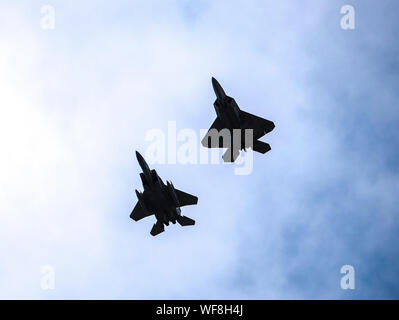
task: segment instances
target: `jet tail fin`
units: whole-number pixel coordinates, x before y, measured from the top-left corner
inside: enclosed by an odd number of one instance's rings
[[[156,220],[158,221],[154,224],[152,229],[150,233],[153,236],[155,236],[163,232],[164,232],[164,227],[163,223],[158,220]]]
[[[178,216],[176,220],[177,220],[177,221],[181,226],[185,226],[194,225],[195,223],[196,222],[192,219],[185,216]]]
[[[253,149],[252,147],[253,151],[255,151],[264,154],[272,149],[269,144],[258,140],[257,140],[255,142],[254,140]]]

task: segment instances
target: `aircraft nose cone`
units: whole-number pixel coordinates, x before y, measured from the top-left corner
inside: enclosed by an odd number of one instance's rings
[[[136,153],[136,157],[139,162],[142,162],[143,158],[139,152],[137,150]]]
[[[217,80],[213,77],[212,78],[212,85],[215,93],[217,97],[217,98],[222,99],[226,96],[224,91],[223,89]]]

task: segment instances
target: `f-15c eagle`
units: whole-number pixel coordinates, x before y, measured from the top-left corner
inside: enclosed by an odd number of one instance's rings
[[[181,215],[181,207],[188,205],[195,205],[198,201],[197,197],[174,188],[173,184],[167,180],[166,186],[155,170],[150,170],[146,162],[139,152],[136,151],[136,156],[139,164],[143,171],[140,175],[144,190],[143,194],[136,190],[138,201],[129,217],[138,222],[141,219],[154,214],[157,220],[150,233],[151,235],[155,236],[164,231],[164,224],[168,226],[171,221],[174,225],[176,221],[182,226],[194,225],[195,221],[185,216]]]
[[[275,126],[273,122],[246,112],[241,110],[234,99],[226,95],[223,89],[217,80],[212,77],[212,85],[217,98],[214,103],[214,107],[216,111],[217,117],[211,126],[209,130],[201,142],[204,147],[211,148],[229,148],[223,156],[224,162],[234,162],[237,158],[241,150],[251,147],[255,151],[259,152],[263,154],[271,150],[270,144],[257,140],[273,130]],[[252,141],[245,142],[245,134],[247,129],[252,129]],[[234,131],[238,131],[240,140],[234,141],[235,136]],[[226,142],[226,137],[221,134],[223,130],[229,134]]]

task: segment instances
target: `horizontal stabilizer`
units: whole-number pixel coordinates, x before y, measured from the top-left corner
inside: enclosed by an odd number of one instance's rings
[[[178,216],[177,218],[177,222],[182,226],[187,226],[196,224],[194,223],[196,222],[192,219],[185,216]]]
[[[253,151],[259,152],[263,154],[264,154],[272,149],[271,148],[269,144],[258,140],[256,140],[255,142],[254,140]]]
[[[164,227],[163,223],[158,220],[156,220],[158,221],[154,224],[152,229],[150,233],[153,236],[155,236],[163,232],[164,232]]]

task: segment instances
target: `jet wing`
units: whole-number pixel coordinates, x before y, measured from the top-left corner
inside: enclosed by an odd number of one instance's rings
[[[212,148],[219,148],[219,141],[213,142],[212,144],[212,140],[208,138],[210,138],[210,130],[215,129],[218,131],[220,131],[225,128],[221,120],[217,117],[213,123],[205,136],[201,142],[201,144],[205,147]]]
[[[198,197],[192,195],[184,192],[177,189],[175,189],[175,192],[179,201],[181,207],[188,205],[193,205],[197,204],[198,200]]]
[[[132,220],[138,221],[142,219],[151,215],[153,214],[143,209],[139,202],[137,202],[131,214],[130,213],[130,218],[134,219]]]
[[[248,129],[253,129],[254,131],[254,138],[256,139],[270,132],[274,129],[275,126],[273,122],[268,120],[243,111],[240,111],[240,117],[243,123],[243,126]]]

